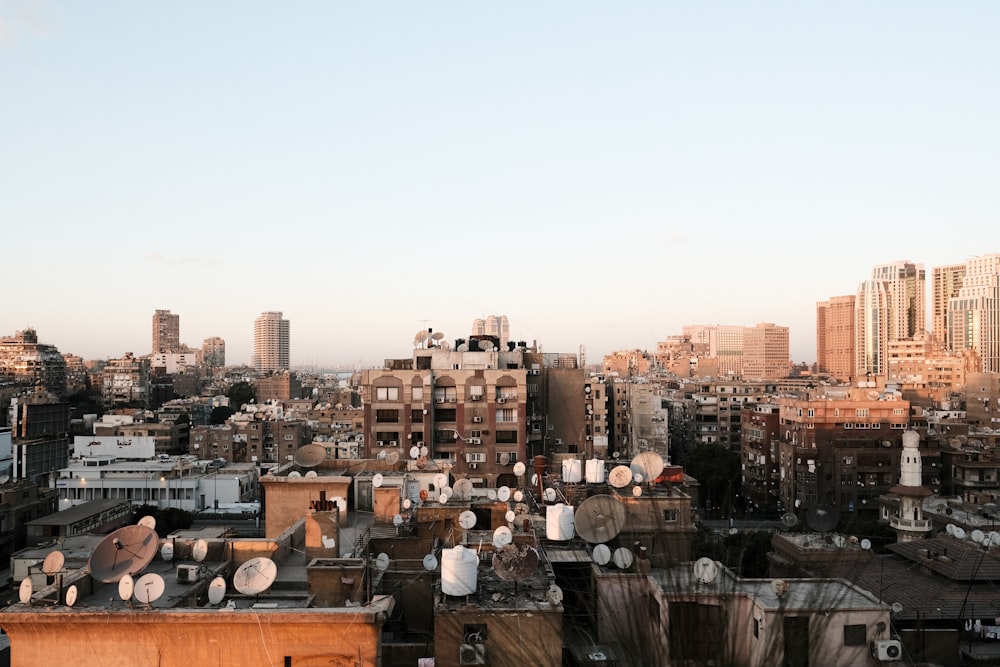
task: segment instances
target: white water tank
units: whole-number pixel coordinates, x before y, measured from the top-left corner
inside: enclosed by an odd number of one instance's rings
[[[546,511],[546,537],[551,540],[558,541],[566,541],[572,539],[575,534],[574,512],[571,506],[560,503],[547,506]]]
[[[562,463],[562,480],[566,483],[579,483],[582,478],[582,462],[577,459],[565,459]]]
[[[441,578],[442,592],[447,595],[456,596],[472,595],[476,592],[477,584],[478,558],[475,552],[460,546],[442,550],[441,569]]]
[[[605,479],[605,460],[596,459],[591,459],[586,462],[586,483],[595,484],[603,483]]]

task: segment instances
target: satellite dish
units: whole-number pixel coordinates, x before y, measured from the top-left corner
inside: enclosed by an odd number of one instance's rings
[[[410,457],[415,460],[415,459],[419,458],[420,454],[420,448],[415,445],[410,448],[409,453]]]
[[[1000,545],[1000,532],[996,531],[990,531],[987,538],[986,542],[987,546],[996,546]]]
[[[643,475],[640,473],[635,473],[633,476],[633,481],[637,484],[641,484],[643,481]]]
[[[523,502],[524,498],[524,493],[520,490],[515,490],[512,496],[515,502]]]
[[[318,476],[317,472],[314,470],[309,470],[305,473],[304,477],[307,478],[317,478]]]
[[[443,493],[441,493],[438,497],[438,501],[441,505],[447,504],[449,498],[447,494]]]
[[[443,473],[438,473],[434,476],[433,480],[435,488],[440,489],[448,484],[448,476]]]
[[[605,544],[597,544],[593,550],[592,557],[593,561],[599,565],[604,566],[610,562],[611,558],[611,552],[609,547]]]
[[[616,567],[623,570],[628,569],[632,564],[634,560],[634,557],[632,553],[628,548],[620,547],[613,552],[613,561]]]
[[[393,518],[393,524],[397,527],[403,524],[404,520],[401,514],[395,514]]]
[[[781,579],[774,579],[771,583],[771,590],[778,598],[782,598],[786,594],[788,590],[788,584],[785,580]]]
[[[955,526],[953,533],[953,536],[958,539],[964,539],[966,536],[966,531],[959,526]]]
[[[420,456],[424,458],[428,456],[429,451],[427,447],[428,446],[421,446],[420,449]]]
[[[537,473],[533,473],[530,480],[532,486],[537,486],[538,484],[538,477]]]
[[[642,494],[642,488],[639,486],[635,486],[632,490],[632,495],[635,497],[640,497]]]
[[[469,347],[467,343],[460,343],[456,349],[459,352],[465,352],[469,351]]]
[[[446,486],[441,489],[441,493],[449,500],[453,497],[455,492],[453,488],[449,486]]]
[[[156,524],[155,516],[147,515],[141,518],[137,523],[140,525],[146,526],[152,530],[155,530]]]
[[[497,493],[495,489],[489,489],[487,492],[487,496],[488,500],[493,501],[497,500]]]
[[[557,498],[557,494],[555,489],[551,487],[545,489],[544,493],[544,497],[547,502],[555,502]]]
[[[136,574],[146,567],[157,552],[158,538],[155,532],[147,527],[136,524],[124,527],[109,534],[99,543],[90,556],[88,567],[94,579],[104,583],[118,582],[125,574]]]
[[[77,601],[78,595],[78,590],[76,585],[72,585],[66,590],[65,602],[68,607],[73,607]]]
[[[982,544],[986,536],[982,530],[975,529],[971,532],[970,536],[973,542],[977,544]]]
[[[472,496],[474,487],[472,481],[467,478],[463,478],[456,481],[453,487],[454,494],[461,499],[468,499]]]
[[[839,512],[835,507],[824,504],[820,504],[808,509],[806,516],[806,521],[810,528],[817,532],[828,532],[833,530],[839,522]]]
[[[623,488],[632,482],[632,473],[629,467],[622,465],[618,465],[611,470],[608,476],[608,481],[614,488]]]
[[[546,592],[546,598],[549,603],[555,606],[560,604],[563,599],[563,593],[560,587],[555,584],[551,584]]]
[[[376,456],[377,460],[386,460],[387,458],[387,452],[384,450],[382,450],[378,452]]]
[[[438,565],[438,561],[435,555],[430,553],[423,557],[422,563],[425,570],[428,571],[432,571],[436,569]]]
[[[138,602],[148,605],[157,600],[163,595],[165,588],[165,583],[162,577],[156,573],[147,573],[141,577],[135,582],[133,595]]]
[[[509,464],[510,460],[510,452],[501,452],[499,455],[499,465],[505,466]]]
[[[30,604],[30,601],[33,594],[33,585],[30,577],[26,577],[21,583],[19,587],[19,599],[22,604]]]
[[[513,539],[512,531],[506,526],[500,526],[493,532],[493,543],[496,548],[499,549],[512,543]]]
[[[537,552],[527,544],[506,544],[505,546],[499,547],[493,555],[492,564],[494,572],[503,580],[513,582],[521,581],[533,575],[539,565],[539,557]]]
[[[438,332],[434,332],[431,336],[432,340],[438,341],[442,340],[444,337],[444,333],[439,331]]]
[[[168,562],[172,561],[174,554],[174,547],[173,543],[168,541],[169,542],[164,542],[160,550],[161,557],[164,561]]]
[[[268,557],[256,557],[245,562],[237,569],[233,576],[233,586],[241,593],[245,595],[257,595],[268,589],[275,579],[277,572],[277,565]]]
[[[294,452],[293,457],[294,463],[305,468],[312,468],[322,463],[326,458],[327,453],[324,446],[317,444],[307,444],[300,447]]]
[[[207,541],[203,539],[198,539],[195,543],[192,550],[192,557],[197,562],[203,562],[207,556],[208,552],[208,546]]]
[[[470,510],[465,510],[459,514],[459,525],[466,530],[471,530],[477,524],[477,518],[474,512]]]
[[[425,455],[421,455],[416,462],[416,467],[421,470],[425,469],[428,463],[428,459]]]
[[[526,467],[524,463],[519,461],[514,464],[513,471],[514,475],[518,477],[522,477],[526,471]]]
[[[287,477],[290,478],[300,478],[302,474],[298,471],[293,470],[288,473]],[[384,452],[380,452],[380,455],[384,455]]]
[[[574,521],[577,534],[589,543],[593,544],[609,542],[619,534],[625,523],[625,509],[617,499],[609,495],[600,494],[589,497],[582,502],[576,511]]]
[[[406,510],[410,509],[412,505],[412,501],[408,498],[407,498],[402,501],[402,506],[404,510]]]
[[[718,568],[715,562],[711,558],[703,557],[697,560],[694,564],[694,574],[696,578],[700,583],[705,584],[713,582],[718,577]]]
[[[845,547],[847,543],[847,539],[842,535],[837,534],[833,538],[833,543],[836,547],[841,548]]]
[[[946,529],[945,529],[947,533],[948,534],[953,536],[955,531],[956,525],[950,523],[946,525]]]
[[[637,475],[641,475],[642,478],[651,482],[657,479],[662,473],[664,469],[664,463],[663,459],[658,453],[651,451],[647,451],[641,453],[635,457],[631,463],[630,468],[633,473]]]
[[[382,552],[378,554],[375,560],[375,564],[376,568],[380,571],[385,571],[388,567],[390,562],[390,558],[387,553]]]
[[[398,451],[390,451],[387,455],[386,459],[390,464],[394,465],[399,462],[400,455]]]
[[[515,520],[516,516],[515,512],[512,510],[508,510],[505,514],[505,520],[509,523],[513,522]]]
[[[65,562],[65,555],[60,551],[56,550],[49,553],[43,561],[42,572],[47,575],[52,575],[58,572],[62,569]]]
[[[893,615],[897,615],[901,613],[904,609],[902,604],[898,602],[894,602],[891,606],[890,610]]]
[[[219,604],[224,598],[226,591],[226,583],[224,578],[220,576],[216,576],[211,582],[208,589],[208,599],[211,604]]]
[[[878,391],[876,390],[871,390],[867,392],[867,398],[870,400],[876,400],[878,399],[880,395]]]
[[[383,481],[383,475],[380,473],[376,473],[372,479],[372,483],[373,487],[378,488],[382,487]]]
[[[784,527],[791,528],[797,525],[798,521],[797,516],[793,513],[789,512],[784,514],[781,518],[781,521]]]
[[[872,545],[870,540],[866,538],[861,540],[860,545],[863,550],[870,550]]]
[[[498,500],[502,502],[506,502],[510,500],[511,491],[509,487],[505,486],[501,486],[497,491],[497,496]]]
[[[122,600],[127,601],[131,599],[134,591],[134,581],[131,575],[126,574],[118,581],[118,590],[119,596]]]
[[[414,336],[414,344],[415,346],[419,345],[424,342],[428,338],[429,332],[426,330],[421,330],[416,332]]]

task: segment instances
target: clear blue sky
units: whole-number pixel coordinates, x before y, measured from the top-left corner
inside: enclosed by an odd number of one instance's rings
[[[43,341],[88,358],[149,353],[152,312],[163,307],[181,315],[181,340],[196,347],[209,335],[226,338],[230,364],[248,360],[254,318],[263,310],[282,310],[291,322],[293,364],[373,362],[409,354],[413,333],[427,324],[451,338],[466,335],[475,316],[507,314],[514,337],[571,353],[585,343],[591,361],[616,348],[648,347],[692,323],[788,325],[795,361],[815,359],[815,302],[854,291],[876,263],[908,258],[932,267],[999,250],[1000,2],[295,2],[41,2],[0,0],[0,236],[3,284],[0,336],[34,325]]]

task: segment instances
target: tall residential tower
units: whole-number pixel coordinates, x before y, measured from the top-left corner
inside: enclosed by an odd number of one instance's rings
[[[179,325],[179,315],[173,314],[168,310],[155,310],[152,320],[152,354],[179,352],[180,348]]]
[[[254,321],[254,347],[253,364],[255,369],[259,371],[266,371],[287,370],[290,366],[290,325],[288,320],[283,319],[283,312],[268,311],[263,313]]]

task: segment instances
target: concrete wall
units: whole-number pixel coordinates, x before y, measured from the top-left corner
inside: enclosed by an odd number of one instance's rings
[[[512,610],[492,610],[477,608],[466,610],[456,610],[436,611],[434,618],[434,651],[436,667],[459,667],[459,646],[465,642],[464,629],[466,625],[483,624],[487,629],[485,642],[486,662],[491,667],[560,667],[562,663],[562,606],[552,608],[552,612],[540,613],[536,610],[529,613]]]
[[[260,480],[265,496],[265,536],[271,540],[307,514],[311,501],[318,501],[323,491],[327,500],[342,498],[344,502],[339,505],[341,526],[347,521],[347,506],[348,488],[352,479],[345,477],[321,477],[309,478],[305,477],[291,478],[268,475],[263,475]]]

